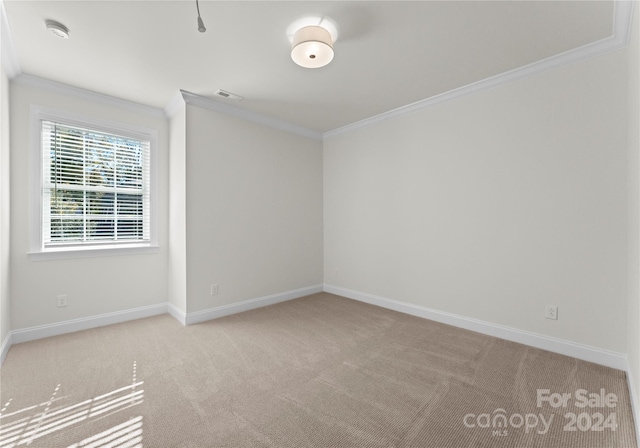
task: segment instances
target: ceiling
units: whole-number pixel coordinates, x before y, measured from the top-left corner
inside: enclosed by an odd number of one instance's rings
[[[195,0],[155,1],[43,1],[3,0],[20,72],[163,109],[180,89],[213,98],[220,88],[245,98],[229,104],[322,133],[494,76],[612,36],[615,8],[612,1],[285,1],[200,1],[200,12],[208,31],[198,32]],[[322,18],[336,25],[338,36],[334,45],[336,56],[328,66],[318,69],[303,69],[290,60],[290,37],[297,23],[309,24]],[[59,39],[45,29],[45,19],[57,20],[70,28],[70,39]]]

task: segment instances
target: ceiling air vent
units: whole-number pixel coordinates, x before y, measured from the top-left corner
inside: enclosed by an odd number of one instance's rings
[[[236,100],[236,101],[241,100],[244,98],[240,96],[220,89],[218,90],[217,90],[215,94],[220,97],[227,99]]]

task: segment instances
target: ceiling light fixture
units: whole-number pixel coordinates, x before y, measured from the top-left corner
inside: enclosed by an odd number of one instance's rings
[[[198,0],[196,0],[197,11],[198,15],[197,19],[198,29],[201,33],[204,33],[206,30],[205,26],[202,19],[200,15],[199,7],[199,3]]]
[[[65,26],[57,21],[51,20],[46,20],[45,23],[47,29],[57,36],[65,39],[69,38],[69,29]]]
[[[292,45],[291,56],[294,62],[299,65],[306,68],[317,68],[322,67],[330,63],[334,56],[333,44],[331,34],[325,28],[318,26],[305,26],[297,31],[294,36]]]

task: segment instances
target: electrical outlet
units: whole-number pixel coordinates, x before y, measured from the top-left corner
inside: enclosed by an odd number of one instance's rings
[[[211,284],[210,291],[211,296],[219,294],[218,293],[218,284]]]
[[[58,295],[57,298],[57,307],[66,307],[67,305],[67,295],[65,294],[63,295]]]
[[[557,320],[558,318],[558,307],[554,305],[546,305],[545,310],[545,317],[548,319]]]

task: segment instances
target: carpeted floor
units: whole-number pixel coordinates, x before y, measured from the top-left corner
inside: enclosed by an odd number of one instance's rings
[[[168,314],[12,346],[1,370],[0,446],[63,447],[437,447],[595,447],[636,447],[625,376],[623,372],[323,293],[184,328]]]

